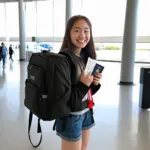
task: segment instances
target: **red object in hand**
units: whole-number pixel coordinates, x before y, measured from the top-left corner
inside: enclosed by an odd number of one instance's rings
[[[94,104],[92,96],[92,91],[93,90],[89,89],[88,94],[88,108],[93,108]]]

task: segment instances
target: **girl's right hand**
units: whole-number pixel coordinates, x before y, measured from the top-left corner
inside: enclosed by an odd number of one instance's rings
[[[93,81],[93,77],[89,71],[89,73],[85,75],[83,71],[83,73],[81,75],[80,81],[84,83],[85,85],[90,86]]]

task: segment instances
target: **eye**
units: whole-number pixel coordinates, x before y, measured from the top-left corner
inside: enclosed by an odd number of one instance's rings
[[[85,30],[85,33],[89,33],[89,30]]]
[[[79,29],[76,29],[73,31],[78,32],[79,32]]]

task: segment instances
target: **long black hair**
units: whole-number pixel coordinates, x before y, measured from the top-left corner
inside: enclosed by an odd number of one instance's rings
[[[86,17],[81,15],[78,15],[71,17],[68,22],[66,28],[65,34],[62,45],[60,51],[61,52],[63,52],[67,50],[68,51],[72,51],[74,47],[74,45],[71,40],[71,35],[70,37],[71,30],[76,21],[81,20],[85,20],[89,26],[90,28],[90,39],[88,43],[85,47],[81,49],[81,55],[83,55],[85,63],[87,62],[88,57],[93,58],[91,59],[96,59],[96,55],[94,43],[92,33],[92,26],[90,20]]]

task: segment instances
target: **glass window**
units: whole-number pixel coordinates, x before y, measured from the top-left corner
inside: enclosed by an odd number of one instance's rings
[[[53,13],[54,17],[53,15],[54,19],[53,17],[54,21],[53,23],[54,25],[54,37],[63,37],[65,32],[65,23],[66,13],[65,15],[66,9],[66,0],[53,0],[54,4],[54,15]]]
[[[8,3],[7,1],[6,6],[6,17],[7,31],[7,35],[10,37],[19,37],[19,21],[18,17],[19,19],[18,10],[18,2],[12,2]]]
[[[25,5],[25,11],[26,25],[26,36],[29,37],[36,36],[36,2],[26,2]]]
[[[138,21],[138,30],[137,35],[140,36],[147,36],[149,35],[150,37],[150,23],[149,19],[150,9],[150,2],[149,0],[145,0],[143,1],[139,1],[139,6]]]
[[[72,0],[72,15],[82,15],[83,13],[83,11],[82,6],[83,8],[82,3],[84,1],[80,0]]]
[[[1,17],[0,26],[0,37],[5,37],[6,36],[5,31],[5,10],[4,3],[0,3],[0,19]]]
[[[37,2],[37,36],[44,37],[52,37],[53,35],[53,2],[52,0],[48,0],[46,1],[41,1]]]
[[[64,36],[65,24],[65,0],[48,0],[46,1],[41,1],[37,2],[37,35],[41,37],[41,36],[46,37],[60,37]]]
[[[125,15],[126,0],[112,0],[114,1],[108,0],[83,0],[83,14],[89,18],[91,20],[93,28],[93,35],[96,36],[122,36],[123,34],[124,23]]]

